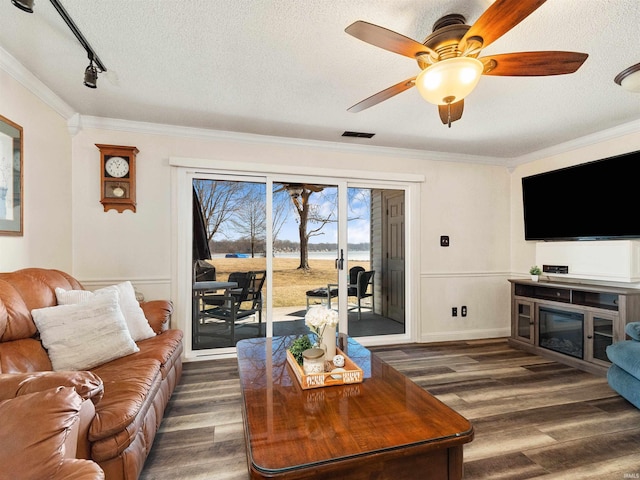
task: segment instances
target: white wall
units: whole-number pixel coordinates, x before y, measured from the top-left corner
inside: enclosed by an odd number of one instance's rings
[[[35,266],[59,269],[65,271],[72,271],[71,246],[71,205],[72,195],[71,140],[67,128],[67,121],[0,68],[0,114],[22,127],[24,137],[23,148],[24,214],[23,236],[0,236],[0,271],[11,271],[22,268]]]
[[[88,288],[92,289],[125,280],[131,280],[136,288],[148,298],[169,298],[170,272],[170,222],[171,202],[168,157],[169,142],[159,141],[154,136],[88,129],[80,131],[73,139],[73,254],[74,275]],[[140,150],[136,162],[137,212],[126,210],[122,213],[112,210],[105,212],[100,200],[100,157],[96,144],[135,146]]]
[[[98,129],[99,119],[87,119],[84,123],[92,123],[73,138],[74,198],[73,223],[73,254],[74,276],[91,288],[128,278],[147,298],[168,297],[171,291],[171,211],[178,206],[172,204],[169,157],[203,158],[212,169],[218,161],[260,164],[315,168],[378,172],[383,180],[393,173],[424,174],[427,179],[421,187],[422,208],[419,278],[421,285],[419,306],[420,320],[418,340],[431,338],[448,339],[448,332],[455,332],[455,338],[507,334],[508,330],[509,212],[509,174],[505,167],[467,164],[395,157],[390,153],[372,154],[291,143],[244,141],[238,138],[201,138],[192,134],[182,136],[177,128],[175,133],[143,133],[144,125],[133,126],[137,133],[115,130],[113,124]],[[137,157],[137,212],[104,212],[99,200],[99,153],[95,143],[137,146],[140,152]],[[464,304],[469,308],[469,317],[451,325],[451,306]],[[438,246],[440,234],[449,234],[453,243],[447,250]]]
[[[509,275],[509,173],[506,168],[445,162],[435,162],[421,166],[427,177],[422,193],[421,276],[422,305],[421,309],[422,329],[420,339],[424,341],[437,341],[504,336],[509,335],[510,307],[509,298],[510,288],[507,279]],[[440,247],[440,235],[449,235],[449,247]],[[467,306],[467,317],[461,317],[461,306]],[[452,307],[458,308],[458,317],[452,317]]]
[[[640,150],[640,124],[636,132],[628,134],[591,145],[579,148],[559,154],[551,155],[541,159],[518,166],[511,175],[511,197],[510,201],[511,219],[511,271],[527,274],[530,266],[536,264],[536,241],[524,241],[524,230],[521,179],[526,176],[596,160],[633,151]],[[597,245],[604,242],[588,242],[592,244]],[[630,211],[631,216],[636,215],[635,211]]]

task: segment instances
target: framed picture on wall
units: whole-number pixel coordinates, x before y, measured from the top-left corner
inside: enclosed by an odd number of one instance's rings
[[[10,235],[21,236],[23,232],[23,130],[19,125],[0,115],[0,235]]]

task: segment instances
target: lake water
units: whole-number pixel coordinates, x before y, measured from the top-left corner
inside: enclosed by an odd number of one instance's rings
[[[337,258],[337,252],[309,252],[309,259],[320,260],[332,260]],[[370,261],[369,251],[353,251],[349,253],[349,260],[356,261]],[[275,258],[299,258],[299,252],[279,252],[274,255]],[[224,258],[226,254],[214,254],[212,258]]]
[[[337,252],[309,252],[309,259],[336,259],[338,255]],[[364,261],[369,261],[370,259],[368,251],[353,251],[349,253],[349,260]],[[282,252],[275,255],[276,258],[299,258],[300,255],[299,252]]]

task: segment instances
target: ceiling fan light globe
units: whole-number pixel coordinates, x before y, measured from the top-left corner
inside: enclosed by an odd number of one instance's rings
[[[416,78],[416,87],[424,99],[430,103],[438,105],[444,105],[457,102],[463,99],[472,92],[479,81],[483,70],[483,63],[475,58],[467,57],[458,57],[439,61],[423,70]]]
[[[621,82],[621,86],[626,90],[631,92],[640,93],[640,69],[623,78]]]
[[[640,62],[625,69],[615,76],[614,81],[615,83],[621,86],[626,90],[631,92],[638,93],[640,92]]]

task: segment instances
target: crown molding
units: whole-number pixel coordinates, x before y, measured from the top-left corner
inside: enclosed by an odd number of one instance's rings
[[[0,68],[11,76],[19,83],[41,100],[49,106],[62,117],[67,120],[76,113],[74,109],[65,102],[36,77],[4,49],[0,46]]]
[[[350,153],[441,162],[452,162],[503,166],[512,171],[517,166],[556,155],[565,153],[624,136],[640,133],[640,121],[634,121],[517,157],[503,158],[399,148],[349,144],[334,142],[263,135],[152,123],[88,116],[82,116],[77,121],[85,128],[94,128],[144,134],[173,136],[218,141],[225,141],[248,144],[274,145],[303,148],[329,150],[342,153]]]
[[[485,164],[501,166],[505,166],[505,159],[494,157],[479,156],[432,151],[363,145],[358,145],[335,142],[234,132],[161,124],[88,116],[83,116],[81,121],[83,128],[91,128],[122,131],[133,133],[156,135],[177,136],[189,138],[250,144],[271,145],[312,149],[329,150],[342,153],[351,153],[421,160]]]
[[[588,135],[566,142],[514,158],[506,163],[510,170],[518,166],[538,160],[570,152],[596,144],[601,143],[625,136],[640,133],[640,120],[636,120]]]

